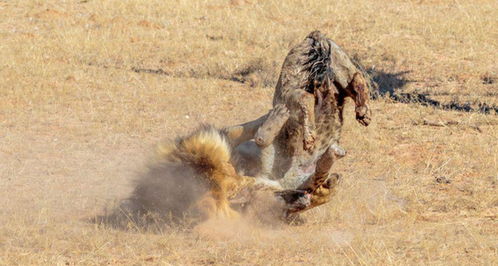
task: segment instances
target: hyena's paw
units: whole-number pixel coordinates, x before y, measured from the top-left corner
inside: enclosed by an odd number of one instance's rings
[[[345,156],[346,156],[347,153],[345,149],[344,149],[336,143],[335,143],[331,145],[330,148],[334,153],[335,156],[340,159],[341,158]]]
[[[326,203],[330,201],[333,196],[335,194],[337,186],[341,180],[340,175],[336,173],[332,173],[324,182],[313,191],[311,193],[311,204],[310,208],[312,208]]]

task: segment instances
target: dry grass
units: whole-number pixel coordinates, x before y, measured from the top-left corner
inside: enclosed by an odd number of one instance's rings
[[[374,123],[365,130],[352,120],[353,112],[349,108],[342,144],[350,152],[335,168],[345,177],[335,201],[308,214],[309,223],[305,226],[274,229],[225,224],[206,228],[209,233],[157,225],[159,230],[118,230],[89,223],[88,218],[100,214],[104,208],[127,196],[131,189],[129,182],[143,166],[151,145],[159,140],[188,132],[202,121],[221,126],[247,121],[267,112],[271,105],[272,88],[281,63],[290,46],[314,29],[322,30],[371,68],[387,89],[426,94],[442,102],[498,104],[497,12],[496,1],[409,1],[272,1],[241,0],[223,1],[84,1],[0,1],[0,199],[0,264],[212,264],[301,264],[498,264],[498,116],[439,110],[414,104],[403,104],[381,99],[374,102]]]

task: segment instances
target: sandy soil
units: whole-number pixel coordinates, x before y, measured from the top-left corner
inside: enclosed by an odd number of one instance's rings
[[[466,264],[493,265],[498,263],[498,116],[493,112],[487,113],[443,110],[418,103],[402,103],[385,95],[372,103],[374,122],[366,129],[355,122],[352,107],[348,106],[342,144],[349,152],[334,168],[344,176],[339,191],[332,202],[306,214],[308,222],[305,226],[258,227],[245,222],[214,221],[199,230],[157,224],[153,230],[136,227],[117,229],[105,224],[96,224],[89,221],[120,203],[133,189],[132,180],[143,172],[154,145],[160,140],[187,133],[203,122],[223,126],[244,122],[264,114],[271,106],[272,89],[280,65],[289,47],[312,29],[319,28],[360,58],[382,84],[381,90],[426,95],[432,99],[447,103],[497,106],[496,28],[498,28],[496,2],[489,1],[339,1],[335,4],[267,1],[216,1],[212,3],[181,1],[173,8],[166,1],[85,1],[61,3],[57,1],[0,2],[0,191],[0,265],[70,264],[358,264]]]

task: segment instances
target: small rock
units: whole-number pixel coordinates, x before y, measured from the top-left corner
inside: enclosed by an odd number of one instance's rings
[[[451,182],[452,181],[448,178],[444,176],[440,176],[435,178],[435,182],[441,184],[450,184]]]

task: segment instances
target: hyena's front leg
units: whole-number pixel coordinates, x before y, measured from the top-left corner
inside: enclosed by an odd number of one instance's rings
[[[307,151],[313,150],[316,136],[315,127],[315,95],[304,90],[299,89],[295,89],[290,93],[288,97],[289,97],[286,103],[293,106],[288,107],[292,110],[297,109],[300,111],[300,115],[299,119],[301,120],[303,129],[303,149]]]
[[[310,151],[313,150],[315,140],[316,136],[315,127],[315,111],[314,113],[315,105],[315,99],[313,94],[306,93],[302,96],[302,100],[300,104],[300,107],[303,114],[304,141],[303,146],[304,150]]]
[[[354,100],[355,106],[355,112],[357,121],[364,126],[368,126],[371,121],[371,111],[368,104],[370,95],[368,90],[368,86],[366,81],[364,77],[361,73],[355,73],[352,80],[348,86],[347,89],[349,96]]]

